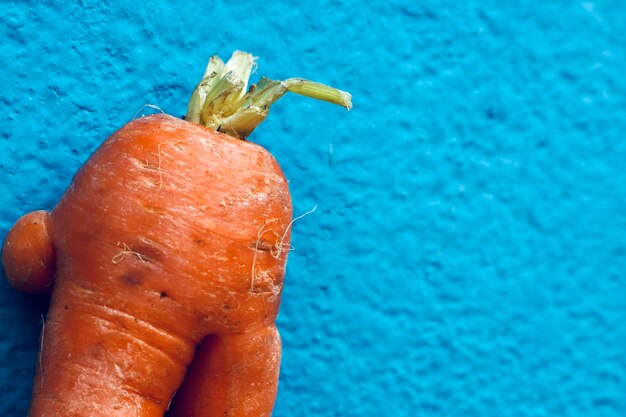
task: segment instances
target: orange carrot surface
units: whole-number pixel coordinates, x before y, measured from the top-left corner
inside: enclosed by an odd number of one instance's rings
[[[185,121],[161,113],[133,120],[108,138],[82,167],[56,207],[50,213],[38,211],[22,217],[9,233],[3,246],[2,261],[9,281],[15,289],[36,293],[52,292],[50,308],[41,335],[41,345],[29,417],[148,417],[168,415],[174,417],[270,417],[276,393],[281,351],[280,339],[274,323],[279,309],[292,221],[291,201],[287,182],[275,159],[263,148],[243,139],[264,119],[272,103],[288,91],[351,107],[349,94],[302,79],[275,81],[264,79],[247,90],[247,80],[255,60],[248,54],[237,51],[227,63],[213,57],[202,80],[193,93]]]

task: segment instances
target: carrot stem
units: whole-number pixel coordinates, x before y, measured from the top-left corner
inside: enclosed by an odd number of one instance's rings
[[[288,91],[305,96],[313,98],[335,104],[345,107],[348,111],[352,108],[351,97],[349,93],[333,88],[320,83],[314,82],[299,78],[291,78],[284,81]]]
[[[282,81],[277,81],[262,77],[258,83],[248,87],[248,80],[255,66],[255,56],[237,50],[226,64],[217,55],[210,59],[202,79],[193,92],[189,102],[186,120],[213,128],[237,138],[244,139],[268,116],[270,106],[286,93],[290,92],[343,106],[348,110],[352,107],[350,94],[323,84],[299,78],[292,78]]]

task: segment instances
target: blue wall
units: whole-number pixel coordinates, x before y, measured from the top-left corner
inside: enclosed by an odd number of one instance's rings
[[[29,210],[53,207],[79,166],[105,137],[129,120],[144,103],[154,103],[173,115],[184,115],[187,98],[211,53],[227,56],[236,48],[259,55],[259,73],[275,78],[302,76],[352,91],[355,107],[349,114],[337,107],[291,95],[273,107],[271,118],[250,137],[274,153],[290,181],[296,215],[318,205],[316,213],[296,222],[280,321],[284,344],[284,358],[275,416],[454,416],[550,416],[626,416],[626,2],[402,0],[367,5],[359,1],[284,2],[116,1],[110,7],[94,0],[62,8],[47,2],[3,1],[0,30],[0,239],[19,216]],[[45,300],[16,293],[0,283],[0,383],[3,415],[24,415],[27,410]]]

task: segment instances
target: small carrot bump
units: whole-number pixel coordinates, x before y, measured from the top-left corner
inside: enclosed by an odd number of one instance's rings
[[[52,290],[52,285],[56,255],[48,230],[48,211],[36,211],[28,214],[19,219],[10,231],[4,242],[2,253],[2,261],[8,281],[13,288],[20,291],[36,294],[49,294]]]

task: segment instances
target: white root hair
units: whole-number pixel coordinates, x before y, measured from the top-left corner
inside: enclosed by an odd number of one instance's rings
[[[139,108],[135,114],[134,113],[133,119],[137,119],[137,115],[141,112],[146,108],[151,108],[157,110],[162,114],[165,114],[165,111],[159,107],[153,104],[145,104],[140,108]],[[144,115],[140,116],[143,117],[143,116]]]
[[[137,257],[140,261],[144,262],[148,262],[147,258],[143,255],[137,251],[133,251],[126,243],[122,242],[118,242],[116,246],[122,248],[121,252],[115,255],[111,260],[113,264],[118,264],[123,261],[126,255],[133,255]]]
[[[312,213],[318,208],[316,204],[312,209],[292,219],[286,228],[282,236],[277,235],[279,238],[275,246],[272,250],[272,256],[278,258],[285,250],[290,251],[296,249],[290,244],[284,244],[287,235],[295,222],[296,221]]]
[[[275,218],[266,220],[261,226],[257,234],[257,238],[255,243],[251,274],[251,281],[250,292],[254,292],[256,282],[269,278],[268,271],[263,271],[257,272],[256,269],[257,258],[263,234],[267,232],[273,233],[276,238],[276,242],[270,249],[271,256],[277,259],[285,252],[291,251],[295,249],[291,244],[285,242],[288,234],[296,221],[312,213],[318,208],[316,204],[312,209],[292,219],[285,229],[282,235],[269,228],[270,224],[279,220]],[[273,296],[271,297],[270,301],[275,300],[277,295],[278,295],[279,289],[270,279],[269,282]]]

